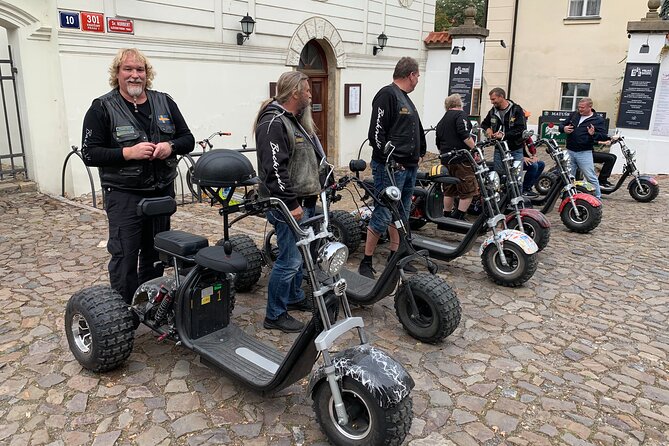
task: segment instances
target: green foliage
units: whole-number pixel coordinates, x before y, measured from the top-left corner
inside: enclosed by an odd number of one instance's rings
[[[435,19],[435,31],[445,31],[452,27],[458,26],[464,23],[465,17],[464,11],[467,6],[472,5],[476,8],[477,13],[475,19],[476,24],[480,26],[484,25],[485,10],[487,1],[483,0],[437,0],[436,4]]]
[[[659,13],[662,19],[667,20],[669,20],[669,0],[664,0],[660,8]]]

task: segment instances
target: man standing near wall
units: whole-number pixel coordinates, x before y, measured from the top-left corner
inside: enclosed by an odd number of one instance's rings
[[[405,217],[408,221],[411,202],[419,160],[425,155],[427,145],[422,125],[416,107],[408,96],[417,86],[420,74],[418,64],[413,58],[403,57],[398,61],[393,74],[393,82],[380,90],[375,96],[372,102],[372,112],[368,136],[370,144],[373,148],[371,164],[375,190],[380,191],[392,184],[385,169],[386,157],[383,151],[387,142],[391,142],[395,148],[393,155],[398,167],[394,178],[397,186],[401,191],[401,203]],[[388,227],[390,238],[391,257],[399,246],[399,235],[396,228],[389,226],[391,219],[390,211],[382,206],[376,206],[368,225],[364,256],[359,267],[359,274],[374,279],[374,272],[372,258],[380,237]],[[406,265],[405,271],[411,272],[416,270],[412,265]]]
[[[153,246],[154,234],[170,229],[170,217],[145,218],[137,215],[137,205],[143,198],[175,196],[173,181],[177,175],[177,155],[191,152],[194,147],[194,138],[175,102],[165,93],[150,90],[155,73],[147,59],[138,49],[120,49],[109,68],[111,91],[94,100],[84,118],[82,141],[82,155],[86,165],[98,167],[105,198],[105,208],[109,222],[109,236],[107,248],[112,257],[108,266],[111,285],[130,304],[139,284],[162,275],[162,267],[155,267],[158,256]]]
[[[519,161],[523,161],[524,142],[523,133],[526,129],[526,122],[525,113],[522,107],[506,98],[506,92],[501,88],[493,88],[489,93],[490,102],[493,106],[488,113],[481,124],[481,127],[485,132],[488,139],[495,139],[507,142],[509,149],[514,160]],[[495,148],[494,155],[494,170],[501,174],[505,171],[502,162],[503,155],[499,149]]]

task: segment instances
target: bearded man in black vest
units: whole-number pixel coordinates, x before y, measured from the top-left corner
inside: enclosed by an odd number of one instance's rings
[[[86,165],[98,167],[104,195],[104,203],[109,223],[109,234],[107,248],[112,257],[108,266],[111,285],[130,304],[139,284],[162,275],[162,267],[153,265],[159,260],[153,244],[155,234],[170,229],[170,217],[147,218],[137,215],[137,205],[142,198],[175,196],[173,182],[177,174],[177,155],[190,153],[194,147],[194,138],[175,102],[166,93],[150,90],[155,73],[147,58],[137,48],[119,50],[109,69],[111,91],[93,101],[84,118],[82,140],[82,155]]]

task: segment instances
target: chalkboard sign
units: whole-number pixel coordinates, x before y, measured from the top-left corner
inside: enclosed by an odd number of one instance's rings
[[[543,110],[538,120],[539,132],[539,137],[554,139],[561,145],[565,146],[567,134],[559,131],[559,125],[567,119],[574,111],[554,110]],[[609,129],[609,118],[606,117],[607,113],[605,112],[596,112],[596,114],[604,119],[607,133]]]
[[[457,93],[461,96],[463,104],[463,109],[467,114],[471,114],[471,105],[475,63],[451,63],[450,72],[448,93],[449,95]]]
[[[660,64],[651,64],[627,63],[621,97],[617,122],[617,127],[645,130],[649,129],[658,76],[660,68]]]

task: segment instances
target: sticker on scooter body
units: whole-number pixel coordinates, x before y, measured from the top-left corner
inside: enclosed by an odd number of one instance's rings
[[[499,237],[504,241],[509,241],[518,245],[526,254],[530,255],[538,252],[538,247],[532,238],[526,234],[520,231],[511,229],[505,229],[498,233]],[[494,243],[494,236],[489,236],[482,244],[479,250],[479,256],[481,256],[487,246]]]

